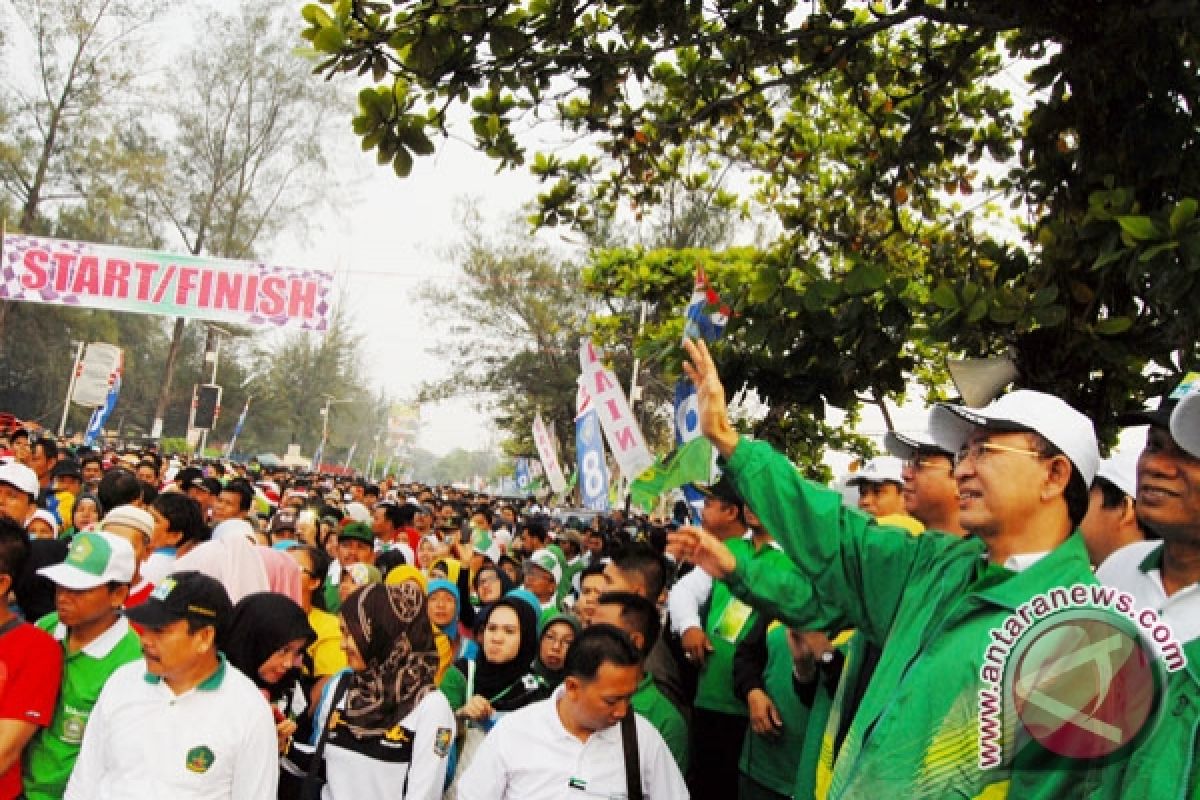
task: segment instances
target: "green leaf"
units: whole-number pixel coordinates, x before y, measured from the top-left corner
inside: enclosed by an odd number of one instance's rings
[[[322,27],[313,40],[314,47],[319,51],[330,53],[339,53],[345,43],[344,33],[340,29],[335,26]]]
[[[309,4],[304,6],[301,12],[302,17],[312,25],[323,28],[334,24],[332,19],[319,5],[313,4]]]
[[[395,173],[398,177],[405,178],[410,175],[413,165],[413,159],[411,154],[405,147],[401,146],[397,150],[393,160],[393,168]]]
[[[1126,316],[1120,316],[1099,320],[1094,326],[1095,332],[1102,335],[1113,335],[1123,333],[1129,330],[1133,324],[1133,320]]]
[[[940,284],[935,288],[931,294],[931,298],[936,305],[941,308],[947,310],[953,310],[960,307],[960,303],[958,297],[950,286],[946,284]]]
[[[1182,227],[1195,218],[1198,204],[1196,199],[1188,197],[1179,201],[1171,213],[1169,221],[1171,235],[1177,234]]]
[[[1153,220],[1147,216],[1133,215],[1117,216],[1118,222],[1124,232],[1134,239],[1140,241],[1159,238],[1161,234]]]
[[[1035,292],[1032,298],[1032,305],[1036,307],[1040,307],[1048,305],[1058,298],[1058,289],[1054,286],[1050,286],[1041,288]]]
[[[1146,263],[1152,260],[1161,253],[1178,247],[1180,243],[1173,241],[1158,244],[1146,249],[1139,257],[1139,263]]]

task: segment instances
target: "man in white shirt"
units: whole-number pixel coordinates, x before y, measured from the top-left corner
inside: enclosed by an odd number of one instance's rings
[[[574,797],[627,798],[628,791],[621,721],[631,713],[636,734],[641,785],[645,800],[683,800],[689,796],[682,777],[664,741],[651,724],[631,711],[630,699],[636,691],[641,677],[640,654],[627,635],[615,626],[599,624],[588,628],[575,639],[566,661],[564,682],[551,698],[506,715],[487,736],[459,782],[458,800],[560,800]]]
[[[142,639],[144,658],[116,670],[102,691],[86,728],[80,753],[63,800],[119,799],[124,800],[260,800],[276,796],[278,776],[277,738],[271,710],[251,680],[229,666],[217,648],[217,633],[228,621],[233,609],[227,593],[216,580],[199,572],[179,572],[165,577],[145,603],[126,612],[130,619],[144,628]]]

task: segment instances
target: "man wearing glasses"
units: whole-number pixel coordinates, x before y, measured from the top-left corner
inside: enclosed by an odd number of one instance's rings
[[[1074,532],[1087,507],[1087,490],[1100,460],[1091,422],[1058,398],[1027,390],[1012,392],[981,410],[939,404],[930,415],[932,438],[941,450],[955,453],[960,524],[972,535],[964,540],[931,532],[914,538],[878,527],[868,516],[842,507],[840,494],[803,479],[787,459],[766,444],[739,437],[728,418],[724,388],[703,342],[686,342],[685,371],[696,386],[702,430],[722,456],[726,474],[808,581],[808,593],[797,591],[795,606],[781,596],[782,619],[811,629],[834,630],[854,627],[882,649],[881,658],[836,756],[827,797],[871,796],[885,787],[891,796],[980,796],[993,791],[1017,797],[1064,797],[1097,785],[1109,775],[1099,760],[1058,757],[1034,739],[1011,751],[1012,736],[1004,740],[1003,762],[988,769],[980,767],[982,666],[993,635],[1019,607],[1051,588],[1095,583],[1081,536]],[[745,579],[745,565],[712,536],[686,527],[670,537],[675,552],[737,588]]]
[[[927,529],[962,537],[965,533],[959,521],[957,482],[955,478],[954,454],[942,449],[925,433],[911,433],[889,432],[885,438],[885,446],[890,453],[903,461],[902,477],[903,481],[902,492],[907,513],[919,520]]]

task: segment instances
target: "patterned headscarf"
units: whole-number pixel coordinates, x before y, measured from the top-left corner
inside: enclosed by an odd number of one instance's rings
[[[357,590],[347,598],[341,609],[341,616],[366,665],[366,669],[353,674],[347,691],[343,716],[350,730],[358,737],[382,735],[409,714],[426,695],[435,690],[435,675],[439,661],[432,627],[427,615],[425,597],[421,587],[411,581],[397,585],[370,584]]]

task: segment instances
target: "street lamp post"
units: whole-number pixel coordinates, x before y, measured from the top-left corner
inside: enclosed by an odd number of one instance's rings
[[[328,436],[329,418],[330,407],[335,404],[350,402],[348,399],[334,399],[334,396],[330,394],[322,394],[325,399],[325,403],[320,412],[322,419],[322,434],[321,439],[313,460],[313,469],[318,470],[321,458],[323,458]]]

